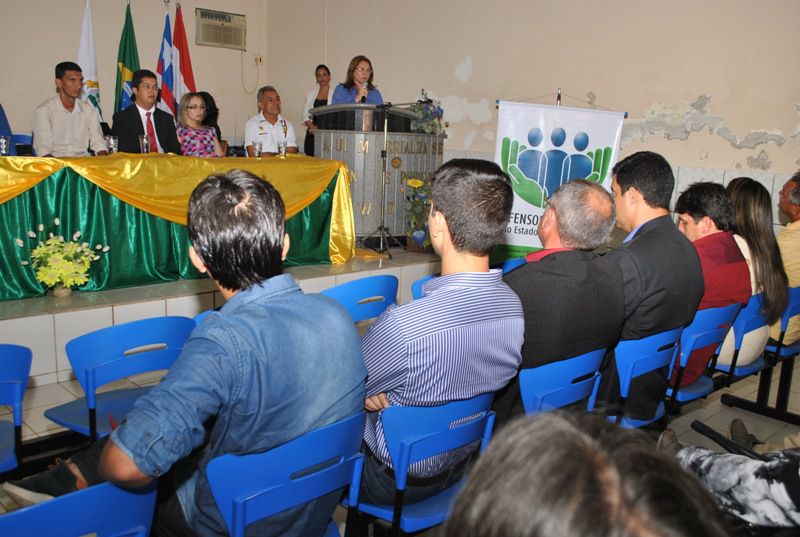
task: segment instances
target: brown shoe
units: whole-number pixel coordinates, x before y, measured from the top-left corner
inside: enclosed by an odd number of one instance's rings
[[[672,429],[667,428],[660,434],[657,444],[657,449],[661,452],[669,456],[674,458],[676,455],[684,446],[680,443],[676,434]]]
[[[731,420],[729,426],[729,430],[731,439],[738,444],[748,449],[752,450],[753,446],[758,443],[763,443],[756,438],[753,434],[749,432],[746,426],[742,420],[738,418]]]

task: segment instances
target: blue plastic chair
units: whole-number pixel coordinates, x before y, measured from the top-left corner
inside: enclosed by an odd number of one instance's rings
[[[777,345],[766,345],[765,354],[771,356],[773,365],[782,359],[789,358],[794,356],[800,353],[800,340],[788,345],[784,345],[784,338],[790,319],[795,316],[800,314],[800,287],[789,288],[788,305],[781,318],[781,331]]]
[[[303,435],[278,447],[262,453],[239,455],[226,454],[211,460],[206,470],[213,495],[232,537],[244,537],[246,526],[269,516],[308,502],[345,487],[350,486],[348,500],[350,505],[357,506],[363,460],[360,450],[363,432],[365,413],[361,412],[353,416]],[[326,536],[339,535],[335,524],[331,521]]]
[[[408,407],[392,406],[382,411],[381,418],[385,437],[395,474],[395,505],[359,504],[357,511],[392,523],[391,535],[420,531],[443,523],[458,492],[463,484],[462,480],[431,498],[404,506],[403,499],[408,477],[408,467],[414,463],[432,456],[480,441],[480,452],[488,445],[494,422],[494,413],[490,409],[495,394],[489,393],[466,400],[457,401],[434,407]]]
[[[544,411],[560,408],[585,399],[595,398],[600,379],[599,368],[607,350],[599,349],[578,356],[533,368],[521,369],[519,376],[520,392],[525,413],[529,415]]]
[[[95,534],[99,537],[146,537],[149,533],[152,521],[156,498],[156,484],[141,490],[126,490],[109,483],[103,483],[79,491],[67,494],[39,504],[0,515],[0,536],[51,537],[57,535],[72,536]]]
[[[615,357],[620,387],[620,406],[619,415],[608,418],[626,428],[638,428],[657,421],[666,416],[664,402],[660,402],[653,417],[641,420],[624,417],[624,410],[632,380],[647,373],[670,366],[676,355],[682,328],[677,328],[636,340],[624,340],[619,342],[615,349]],[[663,392],[658,399],[663,399]],[[591,402],[590,409],[594,408]]]
[[[8,136],[13,138],[13,133],[9,123],[7,117],[1,104],[0,105],[0,135]],[[15,156],[17,155],[15,143],[12,142],[10,148],[10,155]]]
[[[742,378],[756,373],[762,370],[766,365],[763,354],[754,361],[743,366],[737,366],[738,357],[745,335],[750,332],[768,324],[763,314],[763,292],[752,296],[745,307],[741,309],[733,323],[732,328],[734,332],[734,351],[730,364],[718,364],[715,358],[711,369],[727,373],[726,387],[730,387],[734,378]]]
[[[675,385],[679,387],[684,370],[693,351],[714,344],[721,345],[741,308],[742,304],[733,304],[727,306],[706,309],[697,311],[693,320],[683,331],[681,335],[677,364],[677,375]],[[704,374],[691,384],[681,387],[676,390],[671,387],[666,388],[669,399],[667,414],[671,410],[675,403],[686,403],[706,396],[714,390],[714,383],[712,378]]]
[[[22,407],[24,394],[27,386],[32,360],[32,352],[28,347],[10,344],[0,344],[0,405],[11,405],[13,421],[0,421],[0,472],[5,472],[13,469],[20,465],[22,441],[21,436],[23,411]]]
[[[112,429],[109,417],[119,423],[131,409],[136,399],[148,392],[152,387],[144,387],[116,390],[100,394],[96,391],[104,385],[125,377],[146,372],[169,369],[182,350],[184,343],[196,325],[193,319],[185,317],[168,316],[145,319],[108,327],[77,337],[66,344],[66,352],[74,373],[81,385],[86,397],[49,409],[43,414],[51,421],[94,439],[108,435]],[[96,418],[97,414],[101,417],[100,422]]]
[[[350,314],[354,322],[358,322],[377,317],[389,306],[396,303],[398,284],[397,277],[389,275],[377,275],[363,278],[338,285],[325,290],[321,293],[339,302]]]
[[[417,280],[412,283],[411,288],[412,299],[416,300],[423,297],[423,285],[428,281],[432,279],[438,275],[435,274],[431,274],[421,278]]]

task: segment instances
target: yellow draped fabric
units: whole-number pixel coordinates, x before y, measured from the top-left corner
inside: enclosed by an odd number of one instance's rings
[[[269,181],[280,192],[286,206],[288,219],[316,200],[338,173],[331,216],[329,252],[332,263],[344,263],[353,257],[355,249],[355,237],[350,186],[350,172],[343,162],[312,158],[299,155],[287,155],[286,160],[268,156],[262,159],[227,158],[207,159],[160,154],[137,155],[118,153],[113,155],[98,157],[58,158],[10,157],[0,158],[0,203],[4,203],[24,192],[62,168],[69,167],[110,194],[139,209],[173,222],[185,225],[189,197],[195,186],[211,173],[223,173],[234,168],[242,168]]]

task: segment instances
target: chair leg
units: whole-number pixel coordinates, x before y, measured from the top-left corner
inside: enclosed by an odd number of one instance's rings
[[[395,497],[391,529],[390,532],[390,537],[399,537],[401,534],[400,528],[402,509],[404,494],[404,490],[395,490]]]
[[[92,442],[96,441],[97,437],[96,409],[90,407],[89,412],[89,419],[90,435],[90,439]]]

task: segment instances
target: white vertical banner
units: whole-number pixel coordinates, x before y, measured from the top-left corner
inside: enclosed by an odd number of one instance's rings
[[[495,160],[511,179],[514,191],[514,205],[506,231],[505,244],[500,245],[498,254],[504,257],[520,257],[542,246],[537,234],[538,222],[545,209],[547,198],[564,183],[579,178],[597,182],[610,191],[611,187],[610,171],[618,156],[624,113],[510,102],[498,100],[498,122]]]
[[[102,113],[100,107],[99,82],[96,59],[96,52],[93,31],[91,5],[91,0],[86,0],[77,57],[77,63],[81,68],[84,79],[83,88],[81,99],[92,104],[97,111],[102,121]]]

